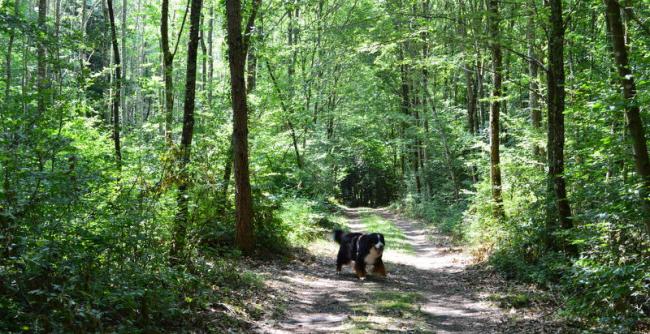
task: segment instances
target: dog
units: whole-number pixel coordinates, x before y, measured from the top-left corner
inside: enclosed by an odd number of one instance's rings
[[[386,272],[384,264],[382,260],[383,251],[385,246],[384,236],[380,233],[372,233],[368,234],[358,233],[345,233],[341,230],[334,230],[334,239],[340,246],[337,258],[337,265],[336,270],[339,275],[343,265],[354,262],[353,267],[356,275],[360,280],[364,280],[366,276],[366,265],[373,265],[373,273],[386,277]]]

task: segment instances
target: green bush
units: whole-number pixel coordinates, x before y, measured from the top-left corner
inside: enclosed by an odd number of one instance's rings
[[[583,239],[577,239],[578,243],[592,245],[584,250],[579,258],[572,265],[571,274],[566,281],[567,289],[573,292],[572,296],[567,305],[567,311],[595,321],[600,325],[621,332],[632,327],[641,320],[648,320],[650,312],[650,244],[639,224],[626,224],[612,217],[603,217],[604,219],[580,227],[584,231]]]
[[[330,215],[332,208],[331,204],[325,203],[320,203],[316,201],[299,198],[290,198],[283,203],[278,214],[278,218],[285,230],[288,242],[294,245],[303,245],[318,238],[327,235],[333,231],[333,229],[342,227],[338,223],[334,221]]]

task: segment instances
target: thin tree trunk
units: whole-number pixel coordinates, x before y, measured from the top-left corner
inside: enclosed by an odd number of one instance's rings
[[[411,93],[410,91],[408,67],[404,63],[405,58],[404,51],[404,43],[401,43],[399,52],[400,68],[400,72],[401,82],[400,86],[401,104],[401,111],[404,116],[409,115],[411,107],[410,101],[411,101],[410,97]],[[402,175],[405,176],[406,174],[406,167],[407,163],[406,152],[406,144],[402,144],[402,148],[400,158],[401,159]],[[400,121],[400,134],[403,140],[406,136],[407,125],[405,121]]]
[[[502,186],[500,164],[500,153],[499,148],[500,140],[499,119],[502,90],[502,74],[503,70],[502,61],[502,55],[500,42],[499,21],[499,0],[489,0],[489,20],[490,46],[492,54],[493,88],[491,99],[490,112],[490,164],[492,191],[492,195],[494,203],[494,216],[501,219],[504,215],[502,199]]]
[[[79,85],[81,86],[85,84],[86,66],[85,67],[86,57],[85,51],[86,35],[87,6],[86,0],[81,0],[81,12],[80,33],[80,37],[81,43],[84,47],[79,48]],[[81,98],[85,100],[85,94],[81,91]]]
[[[625,29],[620,15],[621,9],[620,5],[617,0],[604,0],[606,7],[606,14],[609,24],[613,53],[618,70],[619,78],[621,82],[623,96],[626,101],[625,106],[625,113],[629,132],[631,137],[636,169],[641,179],[642,185],[640,193],[642,203],[643,215],[643,221],[649,234],[650,232],[650,200],[648,197],[650,194],[650,160],[649,160],[643,121],[641,117],[638,101],[635,100],[637,93],[636,84],[629,65],[628,49],[625,38]]]
[[[213,86],[213,74],[214,64],[213,55],[214,51],[213,44],[214,15],[214,5],[212,4],[210,5],[209,14],[208,31],[207,42],[208,54],[207,52],[208,60],[208,65],[207,82],[208,90],[207,101],[210,108],[212,107],[213,93],[212,94]]]
[[[287,116],[291,114],[290,107],[286,104],[279,85],[268,60],[267,59],[266,65],[271,81],[276,92],[280,98],[280,102],[283,113]],[[289,128],[291,135],[294,151],[296,158],[296,162],[297,166],[301,169],[303,168],[303,164],[298,144],[298,139],[295,130],[294,126],[290,119],[287,119],[287,125]]]
[[[202,63],[201,78],[201,87],[205,94],[207,87],[207,48],[206,44],[205,31],[203,28],[204,24],[204,19],[202,15],[201,22],[200,39],[200,43],[202,55],[201,59]]]
[[[445,163],[446,163],[450,178],[454,187],[454,198],[456,199],[459,197],[460,185],[456,174],[453,165],[453,161],[452,154],[445,128],[441,120],[440,119],[435,106],[436,102],[434,97],[432,93],[428,90],[428,86],[425,79],[425,95],[431,107],[432,112],[433,120],[438,131],[439,132],[441,141],[443,146],[444,158]],[[435,85],[435,76],[434,78],[434,87]],[[428,72],[426,77],[424,78],[428,77]]]
[[[248,108],[246,98],[245,75],[245,51],[241,25],[242,21],[240,0],[226,0],[227,36],[229,65],[231,78],[231,92],[233,112],[233,147],[236,196],[236,246],[245,252],[250,252],[253,248],[253,207],[249,175],[248,148]]]
[[[229,147],[226,156],[226,161],[224,167],[223,184],[223,188],[221,196],[223,206],[221,211],[222,215],[225,211],[227,203],[227,195],[232,171],[234,156],[234,140],[231,135]],[[249,17],[245,30],[245,34],[242,38],[243,48],[243,53],[246,54],[249,50],[251,34],[255,24],[255,20],[259,6],[260,6],[261,0],[254,0],[252,11]],[[212,80],[212,60],[210,60],[210,67],[209,72],[210,80]],[[210,30],[212,30],[212,23],[210,23]],[[277,88],[277,83],[273,81],[274,84]],[[212,16],[212,7],[211,9],[211,18]],[[212,43],[209,38],[209,44]],[[249,87],[247,85],[247,93]],[[209,48],[212,49],[211,45]]]
[[[256,84],[257,66],[257,59],[255,49],[249,49],[247,57],[247,93],[251,93],[255,88]]]
[[[188,191],[190,180],[190,176],[187,169],[191,156],[191,150],[194,128],[194,118],[196,86],[197,60],[198,56],[200,21],[202,4],[202,0],[191,0],[189,41],[188,42],[186,80],[183,119],[183,126],[180,145],[180,172],[177,202],[178,208],[174,230],[173,242],[170,257],[173,263],[178,263],[184,256],[183,254],[185,249],[189,210],[188,205],[189,198]]]
[[[558,244],[552,241],[551,235],[557,227],[554,216],[558,218],[561,228],[565,229],[572,228],[571,211],[567,196],[564,174],[564,132],[565,82],[563,49],[564,41],[564,25],[562,15],[562,0],[549,0],[550,12],[550,28],[548,44],[548,59],[549,67],[547,76],[548,94],[548,131],[549,195],[555,203],[556,214],[549,212],[547,231],[549,235],[550,246],[557,248]]]
[[[129,120],[127,107],[126,94],[126,85],[124,83],[128,83],[127,76],[127,54],[126,50],[127,20],[127,15],[126,10],[127,4],[127,0],[122,0],[121,17],[121,34],[122,32],[121,41],[121,53],[122,57],[121,76],[124,82],[121,84],[121,92],[120,90],[121,102],[120,100],[123,115],[122,122],[126,131],[128,131]]]
[[[5,105],[10,106],[11,104],[11,93],[12,71],[12,55],[13,45],[15,37],[15,32],[14,28],[9,28],[9,39],[7,45],[7,51],[5,61],[5,96],[4,101]],[[18,18],[19,12],[20,1],[16,0],[14,3],[14,15]]]
[[[169,39],[169,22],[169,0],[162,0],[161,13],[161,46],[163,58],[164,96],[165,94],[165,127],[164,132],[165,140],[168,146],[171,146],[172,142],[172,127],[174,103],[173,88],[173,55],[170,50]]]
[[[107,0],[108,9],[111,33],[111,39],[115,66],[114,73],[114,94],[112,103],[113,125],[113,138],[117,164],[120,169],[122,159],[120,137],[120,102],[121,80],[121,66],[119,50],[116,32],[115,20],[112,0]]]
[[[539,102],[538,69],[537,56],[535,52],[536,34],[534,16],[535,18],[534,3],[529,3],[529,15],[527,25],[528,56],[529,84],[529,99],[528,103],[531,117],[531,123],[535,131],[541,130],[541,121],[542,115],[539,106]],[[534,157],[542,158],[542,149],[539,145],[535,144],[533,148]]]
[[[37,75],[38,79],[37,90],[38,88],[37,96],[37,110],[40,117],[45,113],[46,107],[46,91],[47,87],[46,68],[46,43],[42,39],[48,36],[46,23],[47,7],[47,0],[38,0],[38,26],[40,33],[38,42],[37,59]]]
[[[414,134],[414,138],[412,150],[412,160],[414,174],[415,178],[416,190],[417,194],[421,197],[422,190],[422,186],[420,170],[420,159],[419,150],[421,143],[420,144],[419,132],[420,120],[419,109],[421,105],[418,94],[416,90],[415,79],[411,84],[413,101],[412,102],[412,115],[414,118],[414,123],[413,125],[415,129]]]

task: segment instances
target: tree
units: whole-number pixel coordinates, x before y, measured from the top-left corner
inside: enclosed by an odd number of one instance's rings
[[[173,102],[173,53],[170,51],[168,25],[169,17],[169,0],[162,0],[161,11],[161,23],[160,27],[161,35],[161,48],[163,56],[163,62],[164,94],[165,98],[164,102],[165,112],[165,140],[169,146],[172,144],[172,132]]]
[[[621,17],[621,7],[617,0],[604,0],[606,7],[606,17],[609,23],[608,26],[611,39],[613,54],[622,88],[622,94],[625,101],[625,112],[628,129],[632,140],[632,144],[636,169],[641,179],[641,189],[640,194],[646,230],[650,233],[650,189],[650,164],[643,121],[640,114],[639,104],[636,100],[637,92],[635,80],[630,68],[628,50],[626,43],[625,29]]]
[[[161,37],[161,48],[163,56],[163,67],[164,88],[165,126],[165,140],[169,147],[172,143],[172,133],[174,100],[173,67],[173,63],[178,47],[185,23],[188,11],[186,8],[177,40],[174,47],[173,53],[170,48],[169,37],[169,0],[162,0],[161,9],[161,23],[160,27]],[[189,0],[188,1],[188,7],[190,4]]]
[[[40,117],[45,113],[46,107],[47,91],[46,93],[47,86],[46,70],[46,41],[44,40],[47,36],[46,15],[47,17],[47,0],[38,0],[38,27],[42,34],[39,39],[37,54],[37,67],[38,87],[37,110]]]
[[[529,4],[529,15],[527,25],[527,38],[528,48],[527,52],[528,62],[529,88],[528,106],[529,108],[531,120],[531,124],[536,131],[540,130],[542,125],[541,123],[542,117],[541,110],[539,106],[540,95],[538,81],[539,66],[536,51],[536,34],[534,2],[532,0]],[[536,157],[541,157],[542,153],[539,145],[535,144],[533,148],[533,152]]]
[[[236,214],[236,238],[235,242],[238,248],[245,252],[250,252],[253,248],[253,215],[248,156],[248,111],[245,80],[246,44],[242,34],[241,25],[242,21],[241,12],[241,5],[239,0],[226,0],[227,38],[231,88],[231,96],[233,112],[233,134],[232,138],[233,148],[233,157],[235,180]],[[251,13],[253,21],[255,16]],[[254,2],[259,4],[259,0]]]
[[[177,201],[178,207],[174,229],[174,234],[172,248],[170,254],[172,262],[178,262],[182,258],[186,243],[186,238],[189,212],[188,205],[189,200],[188,191],[190,180],[190,176],[187,169],[190,162],[192,141],[194,132],[194,118],[196,87],[197,59],[198,55],[200,23],[202,4],[202,0],[191,0],[190,17],[190,26],[187,57],[187,63],[185,93],[183,120],[183,126],[180,144],[180,170]]]
[[[107,4],[109,16],[109,20],[111,32],[111,40],[113,52],[115,68],[114,71],[114,92],[112,108],[113,130],[113,137],[116,160],[119,169],[121,168],[122,158],[120,136],[120,95],[122,82],[121,77],[122,70],[121,69],[120,55],[117,37],[114,13],[112,0],[107,0]]]
[[[564,66],[564,34],[565,28],[562,16],[562,0],[549,0],[548,4],[550,8],[550,31],[548,37],[548,63],[547,84],[548,94],[547,98],[548,110],[548,149],[548,195],[554,204],[550,204],[556,209],[549,209],[548,216],[547,237],[552,247],[558,247],[551,235],[557,228],[556,217],[562,229],[572,229],[571,209],[568,201],[564,176],[564,140],[565,79]]]
[[[490,118],[489,122],[490,128],[490,170],[492,189],[492,195],[494,203],[494,215],[498,218],[503,217],[502,182],[501,178],[500,157],[500,123],[499,118],[502,93],[502,76],[503,70],[501,45],[499,29],[500,16],[499,15],[499,0],[489,0],[488,5],[489,16],[488,20],[490,40],[490,46],[492,57],[493,85],[490,106]]]

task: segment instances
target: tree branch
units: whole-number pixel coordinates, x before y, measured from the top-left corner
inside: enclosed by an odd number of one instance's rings
[[[252,11],[247,21],[244,33],[243,42],[243,54],[246,55],[249,47],[251,34],[255,24],[255,20],[262,0],[253,0],[252,5]]]
[[[174,58],[177,51],[184,27],[186,20],[188,12],[189,12],[190,0],[188,0],[187,3],[183,19],[181,27],[177,37],[177,40],[175,45],[174,50],[172,54],[172,59]]]

